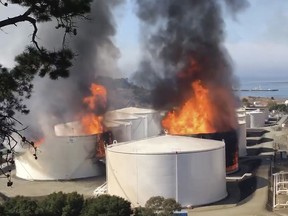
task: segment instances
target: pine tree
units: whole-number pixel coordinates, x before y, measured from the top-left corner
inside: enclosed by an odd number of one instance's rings
[[[14,164],[14,148],[17,142],[12,136],[13,132],[17,134],[22,138],[22,142],[27,144],[34,148],[35,152],[35,159],[37,159],[35,147],[33,141],[29,141],[21,135],[19,130],[14,126],[21,123],[15,117],[16,112],[24,114],[30,113],[23,102],[25,99],[30,98],[33,87],[32,82],[35,76],[48,76],[52,79],[65,78],[69,76],[69,69],[72,65],[72,61],[75,55],[72,50],[67,47],[65,42],[66,36],[73,36],[77,35],[76,20],[80,18],[86,18],[86,14],[90,12],[90,5],[93,0],[0,0],[0,7],[5,7],[8,9],[11,4],[15,4],[27,9],[24,13],[17,16],[7,18],[0,21],[0,30],[4,30],[8,26],[17,26],[24,22],[28,22],[33,26],[31,34],[31,42],[21,54],[15,57],[15,64],[14,68],[8,69],[0,65],[0,145],[4,142],[9,145],[8,151],[2,154],[2,161],[6,162],[8,166]],[[45,47],[41,46],[37,40],[38,29],[39,23],[52,22],[56,21],[55,28],[59,30],[64,29],[64,33],[63,37],[62,46],[59,50],[49,50]],[[12,186],[10,170],[7,171],[0,168],[0,170],[8,179],[8,186]],[[25,129],[24,125],[21,130]]]

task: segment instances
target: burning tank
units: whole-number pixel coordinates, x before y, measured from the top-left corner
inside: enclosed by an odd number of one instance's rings
[[[61,136],[47,137],[37,144],[37,161],[32,153],[28,150],[17,155],[15,159],[16,171],[16,176],[23,179],[30,180],[66,180],[91,177],[102,175],[105,170],[105,166],[98,161],[104,156],[104,145],[110,142],[111,133],[108,132],[100,134],[86,135]]]
[[[191,97],[186,100],[183,105],[167,113],[162,122],[163,127],[167,130],[169,134],[190,136],[207,139],[220,140],[224,140],[225,144],[226,168],[226,173],[231,173],[238,170],[238,137],[236,127],[237,129],[237,120],[234,107],[231,103],[233,99],[229,92],[224,89],[214,89],[198,80],[192,83]],[[223,108],[225,111],[225,116],[223,116]]]
[[[82,112],[78,114],[79,121],[70,122],[63,124],[58,124],[54,126],[54,130],[52,134],[50,133],[36,142],[38,159],[36,161],[33,154],[28,150],[25,151],[15,157],[16,170],[16,176],[20,178],[32,180],[51,180],[85,178],[100,175],[105,171],[105,166],[98,161],[105,156],[105,145],[108,145],[112,143],[114,138],[111,132],[103,125],[103,116],[97,112],[100,109],[105,110],[106,102],[106,90],[103,86],[92,83],[91,88],[91,95],[84,98],[83,103],[88,106]]]
[[[185,0],[181,1],[175,0],[167,1],[152,1],[148,2],[138,1],[138,8],[137,15],[145,25],[145,34],[150,37],[143,37],[144,50],[149,54],[144,56],[143,62],[134,77],[141,86],[147,86],[152,89],[153,104],[155,108],[169,110],[162,121],[163,128],[167,130],[169,134],[175,135],[198,136],[205,138],[224,139],[226,147],[226,167],[228,172],[237,170],[238,164],[237,121],[235,109],[237,101],[232,88],[236,84],[230,57],[224,45],[224,23],[222,13],[222,7],[228,8],[232,14],[247,6],[245,1],[225,1],[222,5],[219,1],[205,0],[197,1]]]

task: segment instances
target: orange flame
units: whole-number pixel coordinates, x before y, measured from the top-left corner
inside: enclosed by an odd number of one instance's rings
[[[97,107],[95,106],[99,105],[106,106],[107,94],[107,92],[104,86],[95,84],[96,83],[92,83],[90,89],[90,90],[92,94],[91,96],[86,97],[83,99],[83,103],[88,105],[88,108],[92,111],[96,109]]]
[[[169,134],[191,134],[209,132],[215,132],[215,128],[212,127],[211,121],[213,118],[213,112],[210,101],[208,96],[209,92],[201,83],[199,80],[192,83],[192,88],[194,91],[194,96],[184,103],[184,104],[179,110],[175,110],[168,112],[162,122],[163,127],[168,130]]]
[[[236,120],[234,117],[233,105],[229,102],[233,101],[232,97],[224,90],[220,88],[216,89],[211,89],[204,85],[200,80],[197,80],[192,83],[191,88],[191,97],[181,106],[178,109],[168,112],[162,121],[163,128],[167,130],[169,134],[189,134],[210,133],[227,131],[236,126]],[[225,116],[221,116],[224,110]]]
[[[37,147],[38,147],[42,144],[44,143],[45,139],[44,138],[40,138],[40,139],[34,142],[34,146]]]
[[[83,99],[83,103],[87,105],[88,107],[88,112],[82,115],[81,119],[81,123],[85,134],[98,134],[103,132],[103,117],[95,114],[97,108],[102,107],[106,107],[107,97],[107,92],[104,86],[95,84],[96,83],[92,83],[90,89],[90,90],[92,94],[91,96],[88,96]]]

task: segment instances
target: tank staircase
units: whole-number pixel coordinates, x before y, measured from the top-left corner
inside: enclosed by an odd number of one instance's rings
[[[273,176],[273,208],[282,207],[287,208],[288,206],[288,172],[285,172],[281,171],[283,172],[274,173]]]
[[[104,183],[100,186],[96,188],[93,192],[93,195],[96,197],[101,196],[99,195],[107,194],[107,182]]]

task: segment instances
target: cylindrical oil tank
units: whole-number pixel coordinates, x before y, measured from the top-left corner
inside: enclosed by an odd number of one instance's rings
[[[105,121],[104,124],[107,129],[112,132],[114,139],[118,142],[123,142],[130,141],[131,139],[131,130],[132,124],[131,122],[117,121]]]
[[[250,128],[252,128],[263,127],[265,124],[265,113],[261,111],[253,111],[249,113],[250,115]]]
[[[59,124],[54,126],[55,135],[58,136],[74,136],[85,135],[83,131],[83,128],[80,122],[78,121],[74,121],[72,122],[65,123],[63,124]]]
[[[38,147],[37,154],[37,161],[33,155],[33,151],[28,150],[24,153],[15,156],[16,176],[23,179],[32,180],[65,180],[83,178],[101,175],[105,169],[104,164],[99,163],[96,154],[97,148],[96,144],[98,137],[94,135],[85,136],[47,137],[42,144]]]
[[[245,121],[246,123],[246,114],[237,114],[238,121]]]
[[[186,136],[190,136],[198,138],[208,139],[215,140],[224,141],[225,145],[225,153],[226,169],[226,173],[229,174],[238,171],[239,167],[238,161],[239,157],[238,141],[238,137],[237,130],[231,130],[229,131],[224,132],[206,133],[197,134],[185,135]]]
[[[240,120],[238,120],[238,131],[237,129],[238,137],[238,143],[239,153],[239,157],[242,157],[247,155],[246,144],[247,144],[246,139],[246,121]]]
[[[147,131],[146,130],[147,137],[157,136],[158,135],[162,132],[161,121],[161,116],[160,111],[155,110],[151,109],[143,108],[132,107],[128,107],[126,108],[125,108],[117,110],[117,111],[134,115],[137,115],[146,116],[145,121],[146,127],[145,127]]]
[[[267,120],[269,117],[269,108],[267,107],[263,107],[262,110],[264,112],[265,116],[265,120]]]
[[[117,110],[112,110],[114,111],[109,111],[105,113],[105,121],[120,121],[131,123],[131,140],[136,140],[146,138],[147,134],[146,136],[145,121],[145,116],[134,115],[125,113],[118,112]]]
[[[240,106],[237,110],[236,108],[236,112],[238,116],[241,115],[239,116],[244,115],[246,114],[246,112],[245,108],[241,107]]]
[[[250,114],[248,111],[246,114],[246,128],[250,128],[251,126],[251,122],[250,117],[251,119]]]
[[[225,146],[223,141],[209,140],[183,136],[164,135],[132,142],[128,142],[109,146],[106,149],[106,169],[108,193],[122,197],[128,200],[135,206],[144,206],[147,200],[153,196],[162,196],[166,198],[173,198],[183,206],[191,205],[196,206],[215,202],[225,198],[227,194],[226,190],[225,155]]]

